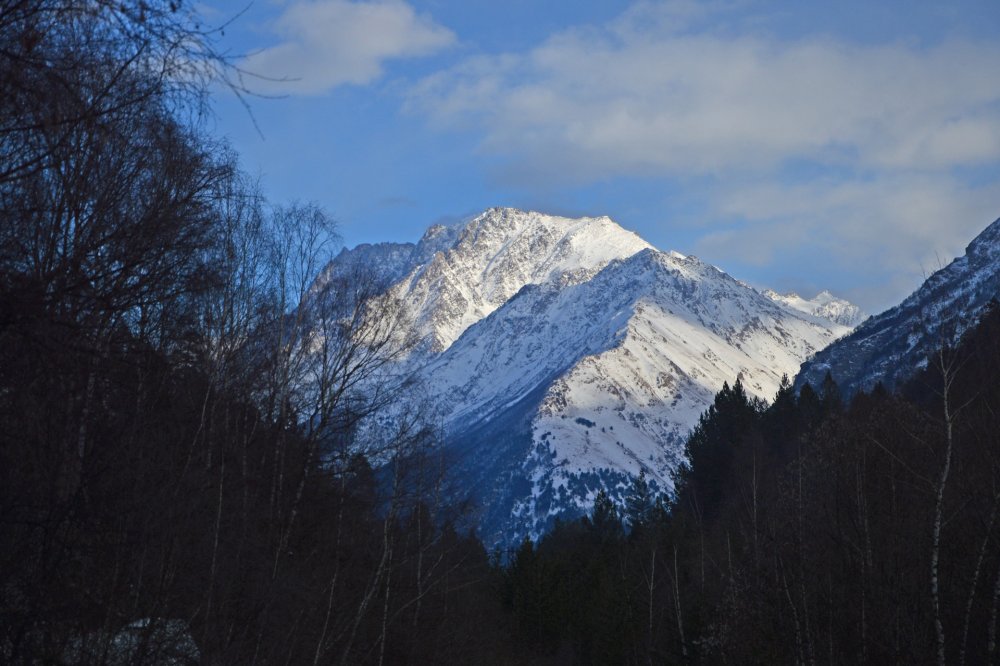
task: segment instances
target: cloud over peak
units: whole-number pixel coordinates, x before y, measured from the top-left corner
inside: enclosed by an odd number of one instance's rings
[[[1000,83],[995,74],[1000,52],[997,44],[948,42],[924,49],[903,44],[857,46],[821,39],[778,42],[750,36],[722,38],[709,32],[680,34],[664,29],[622,27],[620,21],[612,31],[572,31],[556,35],[529,53],[481,57],[423,80],[413,91],[408,103],[442,124],[462,123],[484,132],[483,148],[532,164],[577,170],[580,176],[715,173],[743,169],[774,168],[791,159],[868,168],[948,168],[1000,159]]]

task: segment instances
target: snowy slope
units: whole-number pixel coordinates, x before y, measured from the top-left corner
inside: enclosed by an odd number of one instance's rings
[[[967,246],[966,253],[932,275],[910,296],[899,305],[867,320],[851,334],[817,354],[803,365],[796,381],[797,388],[808,382],[817,386],[828,370],[846,394],[870,388],[880,380],[890,389],[926,363],[926,354],[945,344],[952,344],[975,322],[979,312],[990,300],[1000,295],[1000,218],[988,227]]]
[[[782,294],[769,289],[761,292],[772,300],[785,305],[795,310],[828,320],[834,323],[853,328],[862,322],[866,316],[859,307],[843,299],[837,298],[828,291],[822,291],[812,299],[806,299],[793,292]]]
[[[740,376],[749,392],[767,400],[774,396],[783,373],[792,374],[804,358],[850,329],[786,308],[696,258],[648,249],[609,265],[589,281],[575,284],[554,282],[526,287],[500,309],[471,328],[425,370],[430,394],[453,433],[504,415],[530,394],[538,399],[528,409],[527,446],[517,446],[516,470],[503,483],[522,482],[523,492],[507,498],[517,525],[525,529],[513,532],[513,538],[542,530],[554,516],[588,508],[599,485],[610,485],[618,495],[630,476],[645,468],[648,477],[661,488],[671,487],[671,475],[681,460],[684,437],[724,383]]]

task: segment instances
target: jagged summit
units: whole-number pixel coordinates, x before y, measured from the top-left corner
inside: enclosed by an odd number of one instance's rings
[[[761,292],[773,301],[783,304],[795,310],[828,320],[837,324],[853,328],[862,322],[868,316],[858,307],[843,299],[838,298],[828,291],[824,290],[811,299],[806,299],[794,292],[782,294],[770,289],[766,289]]]
[[[877,380],[891,388],[926,363],[926,354],[945,344],[953,344],[976,320],[983,307],[1000,292],[1000,218],[991,224],[967,246],[966,253],[932,275],[912,294],[899,305],[867,320],[852,333],[804,363],[796,381],[798,387],[807,382],[816,385],[829,370],[846,394],[871,388]]]

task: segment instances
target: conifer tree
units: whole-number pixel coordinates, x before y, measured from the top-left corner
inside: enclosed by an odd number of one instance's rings
[[[614,504],[603,488],[597,492],[591,516],[591,525],[595,532],[603,539],[612,539],[618,537],[622,531],[621,519]]]
[[[826,415],[840,413],[843,409],[843,401],[839,387],[828,370],[820,387],[820,398],[824,414]]]
[[[631,530],[639,529],[646,525],[650,520],[654,504],[652,493],[646,480],[644,468],[635,479],[626,497],[625,504],[625,516]]]

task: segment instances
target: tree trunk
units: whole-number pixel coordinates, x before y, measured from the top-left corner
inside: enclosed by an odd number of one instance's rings
[[[959,666],[964,666],[965,662],[970,621],[978,582],[990,539],[997,509],[997,500],[1000,499],[1000,494],[995,495],[984,538],[976,562],[966,606],[963,625],[963,631],[959,657]]]
[[[682,609],[680,596],[679,579],[677,556],[677,547],[674,545],[674,593],[675,609],[678,633],[680,641],[682,657],[684,662],[688,662],[688,654],[686,642],[684,634],[682,614]]]
[[[946,442],[945,457],[940,476],[937,484],[932,539],[930,582],[936,645],[936,661],[939,666],[946,666],[945,635],[941,615],[939,567],[941,534],[943,524],[944,494],[946,489],[951,466],[953,449],[953,425],[949,399],[950,385],[954,378],[949,366],[943,359],[944,351],[939,351],[938,355],[943,377],[942,400]]]

